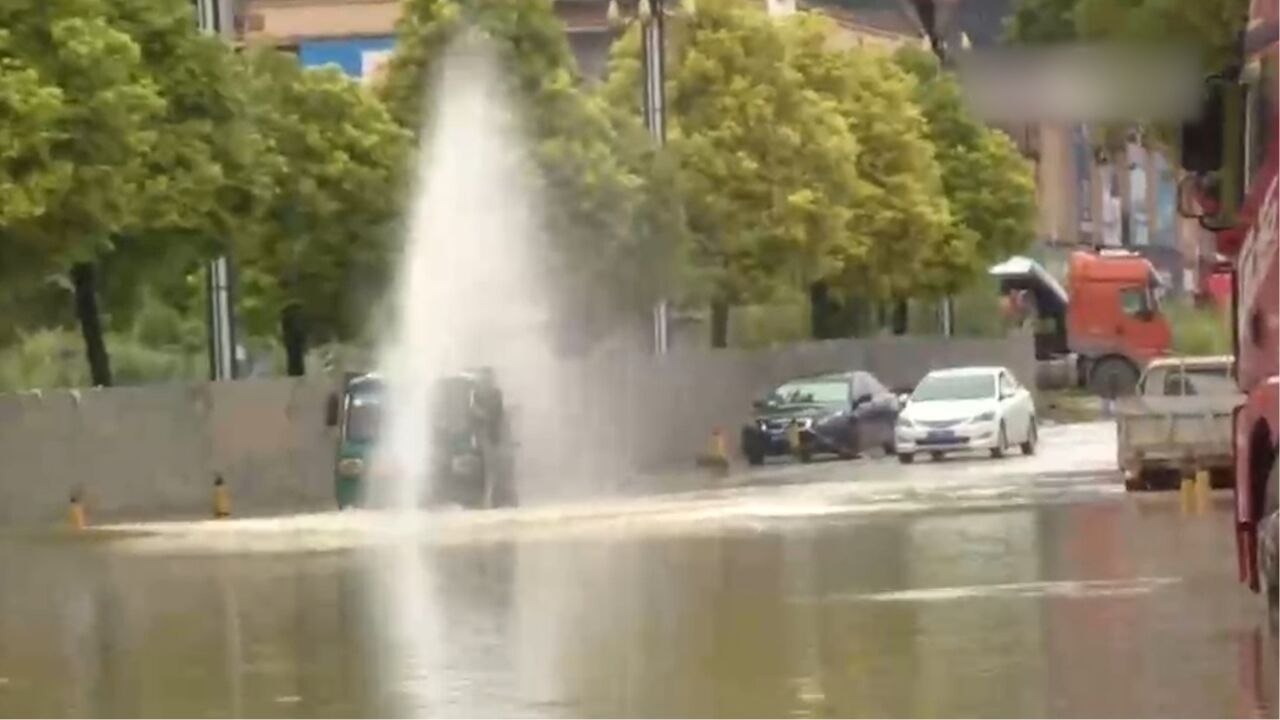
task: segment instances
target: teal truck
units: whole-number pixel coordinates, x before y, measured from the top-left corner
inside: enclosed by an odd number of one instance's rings
[[[477,509],[516,505],[511,447],[502,396],[490,371],[481,369],[439,378],[432,394],[433,405],[429,413],[431,458],[429,502],[433,504],[456,504]],[[339,508],[361,506],[368,500],[370,484],[381,481],[370,474],[371,456],[379,439],[387,390],[385,382],[376,373],[348,377],[340,398],[330,407],[330,422],[339,426],[339,439],[335,466],[335,494]]]

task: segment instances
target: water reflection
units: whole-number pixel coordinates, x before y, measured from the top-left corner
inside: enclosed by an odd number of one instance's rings
[[[1235,586],[1229,534],[1220,532],[1223,517],[1189,518],[1103,503],[1026,510],[785,524],[775,530],[676,538],[635,537],[446,545],[409,542],[366,551],[219,557],[133,556],[96,544],[0,539],[0,716],[633,716],[1202,715],[1275,716],[1275,641],[1260,621],[1258,601]]]

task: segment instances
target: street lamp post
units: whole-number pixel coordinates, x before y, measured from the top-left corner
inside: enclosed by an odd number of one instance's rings
[[[224,253],[208,263],[206,275],[206,289],[208,300],[208,330],[210,369],[211,380],[230,380],[236,377],[236,346],[232,284],[232,268],[228,257]],[[229,20],[232,14],[231,0],[193,0],[197,24],[202,31],[222,36],[230,25]]]
[[[664,45],[664,26],[668,0],[610,0],[608,12],[611,21],[624,23],[638,20],[642,29],[642,64],[644,121],[653,142],[660,148],[665,142],[665,107],[664,82],[665,78]],[[657,354],[666,354],[669,348],[669,304],[664,297],[656,303],[653,309],[653,331],[654,349]]]
[[[915,8],[923,30],[931,50],[938,60],[941,66],[947,66],[949,61],[946,38],[939,32],[936,4],[935,0],[913,0],[912,4]],[[941,309],[941,323],[944,336],[949,337],[954,334],[954,299],[952,295],[948,294],[944,297]]]

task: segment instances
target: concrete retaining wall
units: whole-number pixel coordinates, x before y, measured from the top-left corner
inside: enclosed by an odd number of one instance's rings
[[[231,490],[232,511],[238,514],[261,514],[323,508],[332,504],[333,433],[324,426],[324,408],[330,385],[326,381],[248,380],[231,383],[69,390],[0,396],[0,526],[47,524],[63,520],[70,494],[80,489],[91,521],[207,516],[211,510],[213,477],[220,472]]]
[[[335,431],[324,426],[326,400],[335,384],[326,379],[271,380],[0,395],[0,527],[62,522],[70,493],[81,490],[92,521],[209,516],[214,475],[226,478],[235,515],[282,513],[331,508]],[[677,352],[664,357],[615,355],[559,366],[556,379],[534,375],[545,391],[540,397],[512,397],[510,403],[520,437],[522,495],[531,500],[664,488],[623,486],[639,472],[689,466],[706,447],[712,427],[724,427],[732,454],[737,452],[737,430],[751,412],[751,401],[768,389],[795,375],[854,368],[869,369],[891,387],[911,387],[930,369],[956,365],[993,364],[1009,366],[1026,384],[1033,381],[1035,363],[1029,334],[994,341],[909,338],[828,341],[774,349]]]
[[[708,449],[712,428],[723,428],[731,457],[739,457],[739,429],[752,412],[752,401],[780,383],[799,375],[851,369],[868,369],[890,388],[912,388],[929,370],[962,365],[999,365],[1009,367],[1024,384],[1034,387],[1036,362],[1030,334],[1019,334],[1000,340],[909,338],[850,339],[799,344],[765,350],[686,351],[662,357],[651,356],[602,358],[576,365],[569,382],[561,381],[553,405],[522,410],[539,419],[537,423],[520,423],[524,441],[537,447],[522,448],[522,461],[541,470],[528,473],[537,487],[521,489],[526,496],[617,492],[631,471],[652,472],[678,465],[688,467],[696,456]]]

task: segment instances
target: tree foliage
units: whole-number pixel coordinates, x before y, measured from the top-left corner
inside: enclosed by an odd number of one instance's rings
[[[671,21],[667,64],[668,156],[693,240],[690,255],[713,305],[794,301],[808,292],[813,302],[880,303],[912,297],[938,297],[966,285],[988,257],[1024,247],[1030,239],[1034,192],[1028,168],[1006,137],[985,128],[965,114],[955,83],[931,66],[926,74],[877,48],[837,48],[830,40],[835,28],[818,14],[802,13],[778,22],[750,4],[711,0],[698,3],[696,13]],[[603,94],[613,106],[638,116],[641,76],[637,31],[615,45]],[[713,326],[725,320],[724,311],[713,313]],[[725,339],[713,328],[713,343]]]
[[[130,328],[146,297],[152,295],[192,316],[204,306],[200,278],[203,261],[221,252],[236,252],[247,294],[244,306],[252,330],[269,332],[263,318],[294,302],[319,337],[340,336],[349,330],[351,314],[339,298],[351,277],[387,260],[376,240],[397,209],[394,175],[407,153],[407,135],[393,123],[379,101],[333,71],[303,73],[291,59],[238,56],[224,40],[200,33],[185,0],[13,0],[0,6],[0,185],[0,336],[8,341],[31,328],[65,325],[72,319],[70,285],[76,284],[76,319],[81,323],[96,382],[110,381],[103,336]],[[98,318],[98,295],[106,316]]]
[[[956,232],[965,238],[963,246],[972,271],[979,271],[993,262],[1024,251],[1035,237],[1035,184],[1032,166],[1019,152],[1009,136],[977,121],[966,109],[959,85],[953,75],[943,72],[934,55],[916,48],[901,48],[894,54],[897,63],[916,78],[915,99],[927,122],[927,137],[935,149],[942,173],[942,182]]]
[[[1172,2],[1168,0],[1019,0],[1006,24],[1006,38],[1012,42],[1027,44],[1066,43],[1076,41],[1112,41],[1131,43],[1177,44],[1201,54],[1208,72],[1220,70],[1229,62],[1237,61],[1236,37],[1248,15],[1249,0],[1196,0],[1192,2]]]
[[[109,3],[86,0],[17,0],[0,5],[0,28],[5,28],[0,54],[7,82],[26,87],[27,101],[5,102],[20,111],[27,108],[27,122],[12,126],[23,135],[14,136],[5,152],[6,177],[1,181],[7,198],[27,193],[31,198],[5,211],[4,239],[9,248],[56,266],[93,258],[112,236],[140,215],[148,159],[157,141],[157,124],[166,104],[144,60],[141,46],[116,21]]]
[[[294,58],[272,51],[260,51],[247,57],[251,120],[266,147],[256,166],[270,190],[256,209],[257,221],[238,235],[236,258],[241,267],[242,313],[248,328],[256,334],[269,334],[287,313],[301,335],[285,339],[291,351],[301,355],[306,341],[324,341],[356,335],[370,303],[360,292],[378,286],[392,249],[391,235],[402,200],[402,176],[410,149],[409,134],[400,127],[371,92],[334,68],[302,69]]]
[[[846,232],[860,235],[866,251],[844,262],[836,284],[848,295],[878,301],[910,297],[934,297],[955,288],[970,268],[975,251],[975,235],[955,225],[944,188],[943,175],[930,135],[931,127],[917,102],[918,80],[895,64],[891,56],[878,48],[834,49],[825,43],[831,32],[830,21],[813,14],[800,14],[787,26],[793,61],[808,86],[836,105],[849,134],[859,142],[859,152],[852,164],[866,189],[851,210]]]
[[[696,13],[672,24],[667,79],[668,145],[691,239],[690,258],[700,271],[713,307],[794,296],[809,283],[837,272],[869,251],[867,236],[852,225],[854,209],[870,188],[859,176],[855,162],[861,149],[840,113],[837,101],[809,87],[793,62],[788,40],[762,11],[742,3],[713,1],[699,3]],[[638,31],[616,45],[603,94],[615,105],[639,113]],[[713,341],[723,343],[727,311],[717,312]]]

